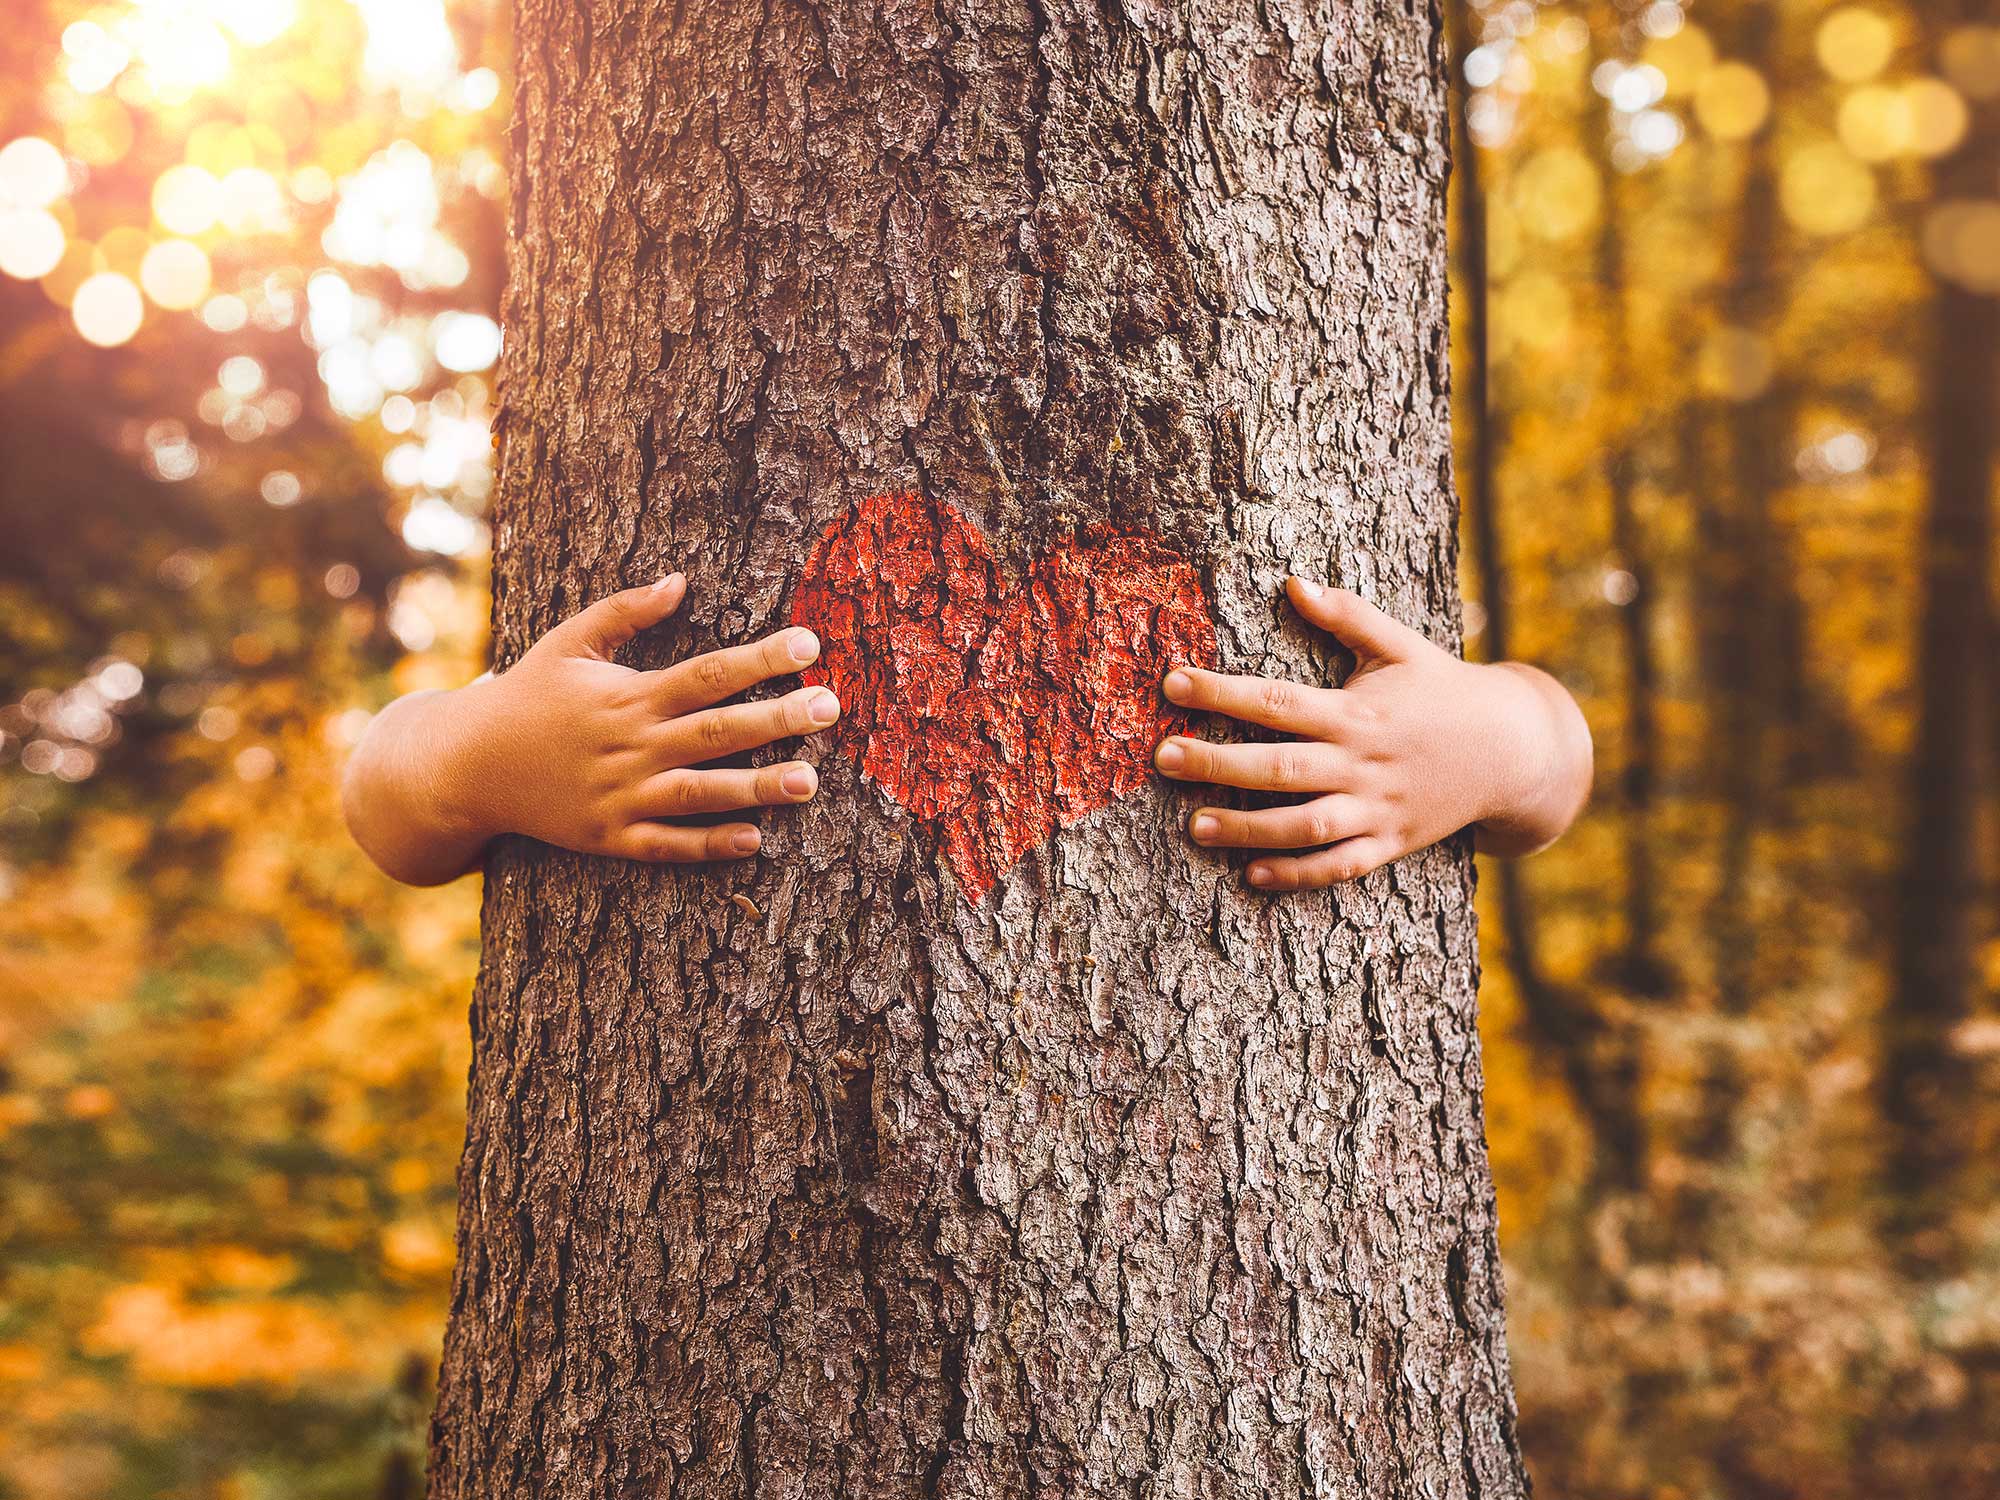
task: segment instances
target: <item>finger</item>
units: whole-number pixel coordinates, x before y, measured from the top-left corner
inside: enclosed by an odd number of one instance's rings
[[[639,821],[623,829],[609,851],[618,857],[653,863],[687,863],[740,860],[756,853],[761,844],[761,835],[755,826],[744,822],[705,827]]]
[[[1351,590],[1327,587],[1295,576],[1286,583],[1289,597],[1304,619],[1328,631],[1358,656],[1384,660],[1404,660],[1431,644],[1426,637],[1397,621]]]
[[[1334,794],[1296,805],[1255,811],[1214,808],[1201,808],[1189,819],[1189,833],[1196,843],[1210,847],[1294,849],[1330,844],[1359,834],[1363,826],[1361,800],[1348,794]]]
[[[1393,858],[1394,850],[1384,841],[1371,835],[1347,839],[1309,855],[1258,859],[1250,865],[1245,875],[1253,886],[1272,891],[1314,889],[1360,879]]]
[[[828,727],[838,719],[840,706],[833,692],[823,687],[808,687],[773,700],[706,709],[672,721],[666,739],[669,765],[686,766],[760,747],[779,739],[809,734]]]
[[[1195,668],[1177,668],[1166,676],[1162,689],[1170,702],[1192,709],[1219,713],[1281,731],[1315,735],[1331,732],[1335,693],[1329,689],[1309,687],[1284,680],[1222,674]]]
[[[809,629],[796,628],[780,631],[756,641],[690,658],[668,668],[646,674],[652,698],[663,717],[676,717],[719,702],[778,675],[796,672],[819,657],[820,639]]]
[[[810,800],[817,788],[817,773],[805,763],[793,762],[782,765],[752,769],[673,769],[650,778],[638,788],[638,818],[663,819],[738,810],[755,807],[789,805]]]
[[[569,636],[579,650],[606,657],[619,646],[671,615],[685,597],[686,578],[677,571],[649,585],[619,591],[584,608],[559,627]]]
[[[1243,788],[1279,791],[1330,791],[1335,787],[1342,762],[1338,751],[1324,744],[1308,742],[1221,745],[1177,735],[1162,742],[1154,758],[1160,771],[1175,780],[1207,782]]]

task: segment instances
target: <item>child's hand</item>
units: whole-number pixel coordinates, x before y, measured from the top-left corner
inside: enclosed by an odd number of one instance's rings
[[[1357,658],[1357,669],[1340,689],[1179,668],[1165,678],[1164,694],[1177,705],[1230,715],[1299,737],[1290,743],[1222,745],[1175,735],[1155,752],[1159,770],[1175,779],[1309,795],[1299,804],[1259,811],[1203,807],[1190,817],[1190,835],[1203,846],[1316,852],[1256,859],[1246,873],[1252,885],[1277,890],[1316,888],[1353,879],[1474,824],[1482,851],[1528,853],[1551,842],[1572,822],[1588,794],[1592,755],[1588,728],[1569,694],[1545,674],[1517,664],[1480,665],[1463,662],[1353,594],[1293,578],[1287,592],[1302,616],[1334,634]]]
[[[515,832],[578,851],[652,862],[743,859],[760,848],[760,831],[747,820],[695,826],[674,819],[808,801],[818,787],[814,769],[798,761],[766,767],[701,769],[703,763],[825,728],[839,717],[838,699],[826,688],[803,688],[771,701],[713,706],[770,678],[799,671],[817,657],[820,643],[810,630],[795,628],[655,671],[635,671],[610,660],[616,647],[670,615],[685,595],[685,578],[676,573],[654,585],[622,591],[586,608],[546,634],[509,670],[450,693],[413,694],[384,710],[357,748],[346,779],[343,802],[356,840],[393,876],[419,884],[451,879],[471,866],[493,836]]]

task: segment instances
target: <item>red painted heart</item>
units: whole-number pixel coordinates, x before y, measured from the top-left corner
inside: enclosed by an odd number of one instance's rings
[[[1096,532],[1065,543],[1036,561],[1024,579],[1002,572],[982,536],[948,505],[931,506],[915,495],[870,497],[825,533],[805,569],[793,619],[821,634],[824,653],[806,680],[833,688],[845,710],[836,732],[870,777],[934,833],[966,896],[976,904],[1028,849],[1145,783],[1154,744],[1184,721],[1159,693],[1160,678],[1175,665],[1212,663],[1216,638],[1194,569],[1154,537]]]

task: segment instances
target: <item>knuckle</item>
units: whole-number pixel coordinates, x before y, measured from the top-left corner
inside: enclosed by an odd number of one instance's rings
[[[719,694],[729,685],[730,673],[727,659],[719,653],[710,653],[694,660],[691,664],[692,674],[697,685],[707,692]]]
[[[697,738],[702,748],[713,753],[722,753],[729,745],[732,739],[730,720],[723,714],[714,714],[701,721]]]
[[[1257,689],[1257,698],[1262,708],[1272,714],[1289,713],[1296,707],[1298,693],[1292,684],[1281,681],[1267,681]]]
[[[1307,764],[1304,757],[1295,751],[1281,751],[1272,759],[1271,772],[1273,784],[1280,789],[1293,789],[1301,786],[1307,777]]]
[[[667,773],[662,779],[660,785],[660,804],[669,815],[683,813],[690,810],[695,800],[698,787],[697,774],[680,768]]]
[[[1323,844],[1332,842],[1335,836],[1332,816],[1324,811],[1312,811],[1304,814],[1301,821],[1301,831],[1305,844]]]

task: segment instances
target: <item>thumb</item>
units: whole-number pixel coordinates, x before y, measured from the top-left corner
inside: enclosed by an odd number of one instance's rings
[[[1286,592],[1303,617],[1332,634],[1358,657],[1385,660],[1404,660],[1429,643],[1421,634],[1401,624],[1351,590],[1327,587],[1296,576],[1289,579]]]
[[[589,605],[565,622],[562,628],[572,649],[607,658],[616,648],[672,614],[686,595],[686,578],[677,571],[651,584],[619,591]]]

